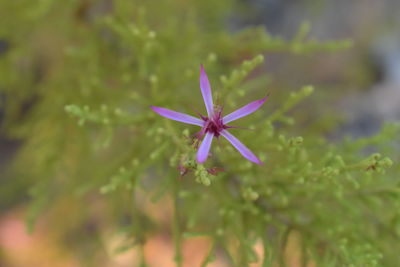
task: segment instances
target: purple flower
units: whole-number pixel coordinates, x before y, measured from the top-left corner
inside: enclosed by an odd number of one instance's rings
[[[250,103],[223,117],[221,116],[222,110],[219,106],[214,107],[210,84],[207,76],[202,65],[201,64],[200,73],[200,85],[201,91],[207,112],[207,117],[200,115],[200,118],[198,118],[185,114],[160,107],[151,106],[152,110],[160,115],[170,119],[202,127],[200,134],[200,138],[204,137],[197,153],[197,162],[201,163],[205,162],[208,156],[213,138],[214,137],[219,138],[220,135],[227,139],[246,159],[258,164],[262,164],[262,162],[243,144],[226,129],[232,128],[233,127],[226,124],[248,115],[254,112],[261,107],[266,100],[267,97]]]

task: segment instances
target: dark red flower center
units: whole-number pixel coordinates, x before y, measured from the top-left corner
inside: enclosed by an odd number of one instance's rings
[[[206,117],[202,117],[202,118],[205,122],[205,124],[203,128],[203,132],[206,133],[208,132],[213,133],[214,136],[217,137],[219,136],[221,131],[229,127],[223,123],[223,122],[220,111],[218,111],[213,114],[211,118]]]

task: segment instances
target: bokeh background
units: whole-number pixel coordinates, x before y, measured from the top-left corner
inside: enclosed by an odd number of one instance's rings
[[[296,129],[298,133],[320,130],[316,133],[333,143],[349,135],[356,138],[368,137],[378,133],[385,122],[398,121],[400,110],[400,2],[395,0],[367,0],[357,1],[335,0],[275,0],[199,1],[181,0],[129,1],[118,10],[118,0],[76,0],[63,2],[49,0],[31,1],[16,1],[0,0],[0,266],[138,266],[142,256],[150,266],[175,266],[173,238],[169,229],[172,218],[173,203],[167,199],[162,205],[146,201],[141,204],[158,224],[159,230],[148,239],[141,252],[135,249],[121,250],[121,244],[130,231],[129,227],[116,232],[113,212],[118,213],[119,224],[124,226],[124,211],[126,222],[130,221],[129,204],[117,211],[107,207],[122,204],[111,197],[85,193],[92,189],[87,177],[101,173],[104,177],[99,184],[104,184],[113,173],[101,166],[107,162],[114,166],[115,151],[123,150],[128,135],[140,138],[141,130],[117,134],[117,141],[111,141],[106,129],[100,131],[99,137],[87,133],[84,139],[76,139],[76,132],[83,131],[64,109],[67,104],[83,105],[90,103],[107,113],[107,106],[122,107],[123,112],[134,114],[143,110],[135,102],[143,91],[136,92],[135,86],[143,87],[146,92],[155,83],[135,82],[128,71],[121,73],[115,62],[122,61],[123,53],[111,55],[106,59],[101,59],[108,49],[123,50],[129,45],[129,37],[116,42],[114,35],[98,26],[100,18],[115,12],[117,24],[111,26],[115,31],[126,22],[124,13],[133,13],[132,18],[140,25],[143,6],[151,28],[161,36],[176,56],[176,62],[163,62],[164,76],[177,75],[190,63],[194,70],[201,62],[218,57],[219,65],[208,70],[212,84],[218,85],[216,73],[228,73],[224,66],[236,67],[253,53],[223,47],[223,37],[218,34],[220,48],[215,43],[216,31],[230,37],[248,29],[265,28],[271,37],[289,41],[299,35],[299,28],[307,32],[307,39],[324,43],[333,41],[344,42],[336,48],[315,48],[316,52],[276,45],[259,52],[265,56],[265,62],[249,77],[266,74],[259,82],[266,87],[264,92],[251,92],[248,99],[257,98],[266,92],[270,93],[267,111],[271,112],[281,104],[290,92],[310,83],[317,88],[311,100],[305,104]],[[182,246],[184,266],[199,266],[210,245],[210,239],[197,237],[185,242]],[[295,233],[284,252],[288,266],[302,266]],[[69,141],[81,148],[96,139],[96,144],[111,142],[115,150],[97,150],[98,159],[93,159],[88,149],[68,148]],[[132,69],[137,77],[148,76],[152,61],[142,63],[138,58],[138,63],[124,62],[124,70]],[[44,173],[52,173],[57,168],[58,183],[49,186],[41,182]],[[188,73],[184,86],[197,91],[197,74]],[[181,26],[189,21],[194,24],[192,33],[185,32],[184,42],[179,41]],[[93,49],[98,34],[107,41],[107,48]],[[123,116],[120,128],[143,123]],[[35,200],[44,190],[51,196],[51,204]],[[177,79],[173,82],[161,84],[166,89],[174,88],[184,81]],[[219,258],[209,266],[231,266],[224,259]],[[142,228],[151,228],[153,223],[135,216],[134,220],[141,220]],[[174,99],[168,102],[171,108],[179,107],[185,101]],[[160,175],[149,166],[145,166],[148,176]],[[47,149],[42,143],[58,147],[62,142],[64,149]],[[104,81],[90,76],[108,76],[107,84],[98,85]],[[124,84],[132,91],[125,95],[119,90]],[[65,127],[51,127],[61,120],[66,120]],[[184,91],[179,98],[186,99],[193,94]],[[70,60],[63,54],[77,55],[78,60]],[[263,254],[262,246],[257,243],[254,250]],[[197,27],[210,34],[196,35]],[[164,28],[165,18],[171,18],[170,25]],[[42,133],[38,140],[32,141],[32,135]],[[83,168],[74,162],[75,152]],[[196,47],[197,38],[209,38],[203,41]],[[137,45],[138,54],[147,52]],[[190,53],[184,49],[190,40]],[[101,69],[109,63],[114,69]],[[68,182],[70,174],[79,177]],[[207,51],[207,40],[214,51]],[[86,53],[97,54],[90,57],[80,56]],[[244,34],[243,43],[252,36]],[[139,154],[140,145],[131,154]],[[152,31],[147,29],[148,38],[152,38]],[[88,114],[88,121],[98,119]],[[60,156],[67,155],[63,161],[57,161]],[[163,51],[154,56],[165,57]],[[141,34],[138,39],[148,42]],[[195,53],[197,58],[187,58]],[[84,186],[76,186],[81,180]],[[152,188],[151,180],[146,186]]]

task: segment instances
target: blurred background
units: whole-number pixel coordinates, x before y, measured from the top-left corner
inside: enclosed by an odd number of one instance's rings
[[[310,83],[317,88],[316,97],[318,101],[312,102],[307,120],[314,121],[324,129],[325,136],[333,142],[347,136],[359,137],[370,136],[378,132],[385,121],[397,121],[400,117],[400,25],[400,0],[368,0],[358,1],[336,0],[248,0],[226,1],[220,5],[205,1],[207,8],[193,1],[180,0],[160,1],[161,7],[156,0],[148,7],[148,14],[154,22],[153,27],[157,30],[157,16],[162,15],[164,6],[172,3],[184,11],[188,6],[211,14],[216,14],[213,21],[200,21],[200,27],[216,27],[230,36],[248,28],[263,26],[271,36],[288,40],[294,38],[301,27],[309,27],[309,38],[323,42],[334,40],[352,40],[353,46],[333,53],[304,54],[285,51],[267,52],[265,63],[258,72],[268,73],[268,87],[275,98],[272,107],[279,105],[281,94]],[[30,127],[41,127],[29,125],[28,119],[43,95],[42,85],[63,68],[75,68],[60,60],[58,49],[71,40],[64,37],[86,24],[95,24],[96,18],[112,11],[118,1],[106,0],[73,0],[73,12],[60,12],[61,6],[49,0],[41,0],[37,6],[24,0],[11,5],[8,0],[1,0],[0,5],[0,55],[2,62],[0,90],[0,266],[82,266],[82,259],[86,253],[92,253],[93,244],[87,241],[96,233],[97,242],[102,244],[99,254],[94,256],[93,266],[131,266],[141,255],[131,251],[114,255],[113,251],[122,237],[110,234],[106,230],[99,233],[99,226],[97,222],[86,221],[84,225],[74,224],[74,217],[81,215],[52,212],[38,218],[33,232],[28,234],[26,224],[32,212],[30,208],[33,184],[37,182],[25,174],[36,171],[34,163],[25,158],[25,166],[18,165],[21,172],[15,171],[15,158],[25,150]],[[174,254],[170,236],[156,235],[147,242],[144,253],[151,266],[175,266],[173,260]],[[197,253],[207,251],[210,242],[203,238],[195,238],[184,244],[183,253],[186,260],[185,266],[200,266],[201,257]],[[171,202],[167,204],[161,213],[157,207],[148,206],[148,211],[162,222],[170,221]],[[5,70],[10,67],[6,57],[13,57],[23,48],[26,54],[15,61],[20,71],[12,75]],[[62,239],[55,224],[58,221],[70,222],[68,232],[77,235]],[[86,198],[92,207],[92,218],[104,219],[101,213],[104,208],[100,202]],[[67,200],[56,203],[60,210],[71,210],[83,204],[78,200],[72,202]],[[78,53],[86,49],[82,37],[76,34],[74,42],[83,47],[70,53]],[[9,88],[16,80],[19,85],[26,85],[30,90],[20,91]],[[66,27],[67,16],[76,16],[75,27]],[[69,245],[82,242],[77,251],[70,250]],[[223,261],[216,260],[209,266],[226,266]],[[333,117],[333,125],[326,125],[325,117]],[[295,253],[290,253],[294,259],[291,266],[297,266]],[[133,1],[133,9],[144,1]],[[238,55],[236,61],[244,59],[247,55]],[[179,25],[182,14],[177,14],[176,20]],[[68,87],[62,87],[63,93],[69,94]],[[9,33],[8,29],[15,29],[15,35]],[[60,116],[69,117],[62,110]],[[71,79],[71,87],[77,86]],[[151,8],[156,9],[153,17]],[[168,29],[174,32],[174,25]],[[198,82],[195,74],[192,80]],[[175,16],[166,12],[165,16]],[[52,158],[46,160],[51,164]],[[105,64],[100,61],[95,64]]]

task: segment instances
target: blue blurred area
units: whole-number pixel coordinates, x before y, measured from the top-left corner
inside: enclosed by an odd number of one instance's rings
[[[356,1],[338,0],[334,1],[320,0],[242,0],[242,9],[232,20],[233,28],[241,28],[250,25],[264,24],[272,35],[277,36],[290,40],[296,33],[302,23],[307,21],[311,26],[309,36],[322,41],[327,40],[347,38],[354,41],[354,48],[347,53],[331,56],[321,55],[321,59],[308,62],[304,59],[296,62],[282,63],[288,59],[283,57],[276,59],[272,57],[271,70],[276,71],[276,75],[287,75],[288,69],[291,74],[292,86],[297,86],[310,83],[315,85],[322,90],[326,87],[335,88],[340,85],[340,99],[332,104],[343,114],[345,122],[339,135],[367,136],[377,132],[385,121],[394,121],[400,119],[400,62],[400,0],[372,0]],[[361,82],[355,80],[351,74],[358,72],[364,75]],[[292,84],[295,79],[297,84]],[[313,67],[308,65],[318,65]]]

